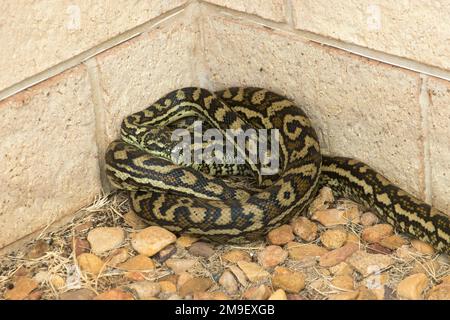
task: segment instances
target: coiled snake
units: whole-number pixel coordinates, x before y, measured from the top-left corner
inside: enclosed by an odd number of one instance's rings
[[[317,135],[305,113],[291,101],[285,97],[261,88],[247,88],[237,87],[213,93],[201,88],[183,88],[169,93],[142,111],[133,114],[125,118],[121,127],[121,140],[112,141],[106,152],[106,173],[113,186],[128,191],[132,208],[137,214],[151,224],[157,224],[173,231],[194,234],[216,241],[240,242],[260,238],[272,229],[286,222],[304,211],[321,186],[330,186],[335,196],[349,198],[372,210],[399,231],[406,233],[431,244],[439,251],[449,253],[450,225],[448,216],[394,185],[384,177],[362,162],[346,158],[321,155]],[[279,153],[279,173],[262,174],[262,164],[252,161],[249,142],[243,148],[235,145],[236,152],[244,158],[245,164],[240,166],[220,165],[215,166],[202,164],[196,167],[177,164],[170,159],[172,145],[164,137],[181,123],[189,125],[189,119],[199,119],[229,138],[227,130],[278,129]],[[236,186],[218,175],[227,169],[227,173],[245,171],[252,173],[259,184],[256,188]]]

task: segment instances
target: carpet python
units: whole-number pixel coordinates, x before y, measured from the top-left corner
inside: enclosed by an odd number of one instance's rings
[[[270,230],[290,221],[293,217],[304,212],[319,189],[324,186],[329,186],[336,197],[348,198],[371,210],[397,230],[429,243],[441,252],[450,253],[450,225],[448,216],[396,186],[383,176],[362,162],[347,158],[322,155],[316,133],[307,115],[290,100],[283,96],[261,88],[247,87],[235,87],[213,93],[201,88],[190,87],[172,91],[142,111],[127,116],[121,124],[121,139],[112,142],[106,152],[106,173],[112,185],[119,189],[128,190],[132,210],[150,224],[160,225],[172,231],[196,235],[213,241],[237,243],[261,238]],[[244,146],[233,146],[244,161],[243,165],[219,165],[203,164],[192,166],[174,162],[170,157],[173,146],[168,135],[177,127],[186,128],[193,124],[191,119],[199,119],[210,128],[216,128],[228,141],[232,140],[226,130],[278,129],[279,156],[279,172],[272,174],[262,174],[263,164],[250,160],[255,146],[247,141]],[[226,176],[234,174],[252,175],[257,187],[232,183]]]

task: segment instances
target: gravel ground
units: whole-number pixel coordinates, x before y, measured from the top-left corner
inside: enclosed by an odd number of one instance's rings
[[[450,299],[450,268],[448,256],[435,253],[431,246],[397,233],[371,213],[344,199],[334,200],[329,189],[323,189],[308,210],[307,217],[294,218],[290,225],[284,225],[270,232],[264,240],[239,246],[212,244],[187,235],[175,235],[163,228],[146,226],[130,209],[124,194],[116,193],[99,199],[92,205],[83,209],[72,222],[55,231],[42,234],[21,249],[0,258],[0,297],[7,299],[225,299],[353,300],[382,299]]]

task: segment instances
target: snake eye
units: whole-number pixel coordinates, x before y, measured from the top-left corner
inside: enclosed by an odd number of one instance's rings
[[[288,191],[285,191],[284,193],[284,197],[285,199],[289,199],[291,195],[292,194]]]

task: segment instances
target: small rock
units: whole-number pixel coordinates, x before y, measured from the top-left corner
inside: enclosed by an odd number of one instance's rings
[[[258,255],[258,262],[265,268],[271,268],[276,266],[284,262],[288,255],[288,253],[279,246],[271,245],[263,249]]]
[[[177,283],[177,287],[179,288],[183,285],[188,281],[194,278],[193,277],[193,276],[187,272],[183,272],[178,276]]]
[[[199,241],[199,238],[189,235],[181,235],[176,241],[176,245],[183,248],[187,248],[189,247],[196,242]]]
[[[379,221],[379,219],[374,213],[370,212],[366,212],[361,215],[361,224],[366,227],[374,225],[378,223]]]
[[[289,256],[292,260],[301,261],[312,257],[314,258],[319,257],[327,253],[329,251],[328,250],[315,244],[303,244],[295,242],[290,242],[287,246],[287,251],[288,249]]]
[[[146,280],[146,279],[145,275],[141,272],[135,271],[129,271],[124,273],[124,278],[133,281],[142,281]]]
[[[336,276],[349,275],[350,277],[353,273],[353,269],[345,262],[342,262],[330,268],[329,269],[331,273],[332,274]]]
[[[346,244],[353,243],[355,244],[360,245],[360,240],[359,236],[352,232],[348,232],[346,241],[344,245]]]
[[[295,234],[305,241],[310,242],[316,239],[317,237],[318,228],[316,224],[305,217],[301,217],[294,219],[291,224],[294,234]]]
[[[9,289],[5,292],[4,297],[7,300],[22,300],[26,298],[32,291],[38,287],[38,282],[33,279],[26,276],[20,276],[15,279],[14,283],[14,287],[11,289]]]
[[[360,250],[353,254],[347,261],[347,262],[361,274],[365,277],[382,270],[392,265],[394,261],[390,256],[379,254],[370,254],[364,251]]]
[[[287,296],[284,290],[280,289],[279,289],[272,293],[272,295],[267,299],[270,300],[287,300]]]
[[[161,289],[160,284],[155,282],[149,281],[140,281],[128,285],[127,288],[135,292],[137,296],[139,299],[144,300],[148,300],[149,298],[153,298],[155,297],[160,293]]]
[[[320,257],[319,264],[320,266],[325,267],[331,267],[336,265],[344,261],[353,254],[359,249],[359,246],[353,243],[349,243],[340,248],[336,249],[332,251],[328,252]]]
[[[314,212],[318,210],[323,210],[328,208],[328,205],[334,202],[334,198],[332,190],[328,187],[323,187],[319,192],[315,199],[312,202],[309,207],[309,212]]]
[[[199,278],[193,278],[189,280],[188,280],[183,284],[180,286],[179,291],[179,295],[183,297],[199,292],[203,292],[209,289],[214,283],[210,278],[203,278],[197,277]]]
[[[177,290],[176,286],[173,282],[169,281],[159,281],[160,287],[161,292],[164,293],[175,293]]]
[[[422,273],[417,273],[419,274],[414,274],[407,277],[400,282],[397,287],[397,295],[401,298],[412,300],[416,300],[423,299],[422,293],[428,285],[429,281],[426,275]]]
[[[358,300],[378,300],[378,298],[376,294],[372,290],[367,288],[363,286],[362,285],[359,289],[359,293],[357,299]]]
[[[330,295],[328,298],[328,300],[356,300],[359,294],[359,292],[357,291],[354,291],[350,292],[343,292],[335,294]]]
[[[244,272],[236,266],[232,265],[234,266],[229,267],[230,270],[238,280],[241,285],[245,287],[247,287],[248,284],[247,279]]]
[[[429,292],[428,296],[428,300],[450,300],[450,284],[448,283],[443,283],[441,284],[433,287]]]
[[[126,292],[119,289],[114,289],[110,290],[100,294],[93,298],[93,300],[134,300],[134,296],[129,292]]]
[[[389,273],[385,272],[380,274],[378,273],[373,274],[365,278],[364,281],[365,287],[369,289],[374,290],[382,288],[388,283],[389,279]]]
[[[305,286],[305,277],[303,273],[292,271],[286,268],[282,267],[277,267],[274,272],[272,278],[272,285],[276,288],[280,288],[290,293],[297,293],[302,290]]]
[[[43,295],[45,293],[39,290],[35,290],[25,297],[24,300],[31,300],[35,301],[37,300],[41,300],[41,299]]]
[[[172,270],[173,270],[175,274],[179,274],[188,270],[192,269],[197,262],[197,260],[195,259],[179,259],[171,258],[166,261],[166,265]]]
[[[364,229],[361,235],[362,239],[367,242],[370,243],[379,243],[382,239],[392,235],[393,231],[393,227],[391,225],[387,224],[376,224],[378,225],[371,226]]]
[[[45,255],[46,253],[50,248],[49,244],[46,241],[42,240],[37,240],[30,249],[27,253],[26,256],[28,259],[37,259]]]
[[[231,272],[227,270],[225,270],[222,275],[219,279],[219,284],[222,285],[227,293],[232,295],[236,293],[238,290],[238,284],[235,278]]]
[[[128,271],[149,271],[155,269],[155,265],[151,258],[150,260],[147,256],[142,255],[138,255],[129,259],[125,262],[118,265],[117,268]]]
[[[292,227],[289,225],[283,225],[270,231],[267,236],[269,243],[275,245],[283,245],[293,240],[294,240],[294,235],[292,231]]]
[[[382,239],[380,242],[381,245],[390,249],[393,250],[397,249],[407,244],[407,241],[402,237],[398,235],[393,235]]]
[[[313,213],[311,219],[318,222],[327,227],[330,227],[340,225],[345,225],[349,223],[349,222],[354,223],[358,223],[360,219],[359,216],[359,211],[357,207],[352,207],[346,210],[334,209],[319,210]]]
[[[123,263],[124,262],[128,259],[128,250],[125,248],[121,248],[112,252],[108,257],[106,262],[108,266],[115,267],[119,264]]]
[[[450,274],[446,276],[440,279],[440,280],[442,283],[446,283],[450,284]]]
[[[438,274],[438,272],[441,267],[440,263],[436,260],[428,260],[430,261],[426,261],[420,262],[422,261],[416,261],[413,267],[413,268],[410,272],[410,274],[419,273],[425,273]]]
[[[427,255],[433,255],[435,252],[434,248],[430,245],[422,241],[418,240],[412,240],[411,243],[412,247],[418,252]]]
[[[75,226],[73,230],[77,233],[81,233],[86,231],[90,229],[93,225],[92,221],[88,221],[76,226]]]
[[[140,231],[132,236],[131,244],[134,249],[138,252],[143,255],[150,256],[154,255],[167,246],[175,242],[177,237],[171,232],[167,230],[157,226],[151,226],[147,228]]]
[[[250,256],[247,252],[240,250],[234,249],[227,252],[222,255],[222,259],[223,259],[232,263],[236,263],[239,261],[244,261],[251,262],[251,260],[252,260]]]
[[[153,257],[154,260],[161,264],[162,264],[166,261],[177,252],[177,249],[175,245],[170,245],[163,249],[155,255]]]
[[[89,243],[87,240],[76,237],[76,238],[73,239],[74,252],[76,257],[84,253],[89,253],[91,248]]]
[[[58,275],[52,275],[51,277],[50,275],[49,281],[53,287],[59,290],[63,289],[65,287],[66,283],[65,279]]]
[[[96,296],[95,292],[91,291],[91,290],[83,288],[84,289],[79,289],[65,292],[59,295],[59,300],[91,300]]]
[[[100,258],[93,254],[89,253],[83,253],[77,257],[78,264],[81,270],[94,275],[98,275],[101,271],[103,269],[104,263]]]
[[[347,275],[344,275],[340,276],[336,276],[331,282],[331,283],[333,286],[334,287],[341,290],[347,290],[351,291],[355,289],[354,286],[354,281],[352,276]]]
[[[371,243],[373,244],[369,244],[366,249],[368,253],[375,254],[383,254],[388,255],[392,253],[392,250],[380,244],[376,243]]]
[[[125,223],[131,227],[136,230],[140,230],[146,228],[148,225],[145,221],[140,218],[137,214],[132,211],[130,211],[124,215],[124,217]]]
[[[320,239],[322,243],[326,248],[331,249],[336,249],[342,247],[345,243],[347,239],[347,234],[348,233],[343,230],[339,229],[334,229],[330,230],[326,230],[320,237]]]
[[[199,256],[207,258],[211,257],[214,253],[214,247],[212,244],[203,242],[196,242],[190,246],[189,251],[192,255],[197,256]]]
[[[47,282],[50,278],[50,273],[47,271],[40,271],[32,278],[40,284],[43,283]]]
[[[196,300],[230,300],[230,299],[225,293],[221,292],[196,292],[195,294],[194,292],[193,299]]]
[[[240,261],[237,263],[240,269],[244,272],[248,279],[252,282],[257,282],[267,278],[271,275],[270,274],[257,264],[252,262]]]
[[[98,255],[116,248],[123,242],[125,238],[125,234],[124,230],[118,227],[99,227],[89,231],[87,238],[88,242],[90,243],[91,249],[94,254]]]
[[[269,298],[271,294],[271,291],[269,287],[265,285],[261,285],[259,286],[250,288],[246,290],[243,294],[243,298],[247,300],[265,300]]]

